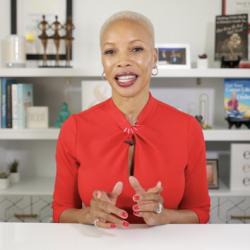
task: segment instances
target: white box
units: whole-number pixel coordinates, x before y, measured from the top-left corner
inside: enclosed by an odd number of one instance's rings
[[[231,169],[230,182],[231,190],[237,191],[242,190],[249,190],[250,192],[250,144],[240,144],[234,143],[232,144],[231,145]]]
[[[48,128],[48,107],[37,107],[31,106],[33,107],[27,107],[27,128]]]

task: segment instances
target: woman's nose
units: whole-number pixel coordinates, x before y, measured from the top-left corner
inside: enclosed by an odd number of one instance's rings
[[[126,54],[123,54],[119,56],[119,60],[117,64],[118,67],[127,67],[131,66],[131,63],[128,57],[130,57]]]

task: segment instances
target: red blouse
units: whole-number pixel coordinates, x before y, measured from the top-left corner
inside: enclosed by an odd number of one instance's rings
[[[117,181],[122,181],[124,185],[122,194],[118,197],[117,206],[128,211],[129,215],[128,222],[133,223],[143,223],[142,219],[133,215],[131,207],[134,203],[132,199],[134,192],[128,181],[129,174],[128,165],[128,151],[130,146],[124,142],[134,134],[135,141],[134,160],[134,174],[145,189],[155,186],[157,181],[161,181],[164,189],[162,193],[165,208],[174,209],[186,209],[193,210],[198,216],[200,223],[207,223],[209,219],[210,201],[206,176],[205,161],[205,145],[201,128],[198,122],[193,117],[157,100],[150,95],[148,102],[140,114],[135,126],[131,126],[121,111],[115,105],[112,98],[78,114],[72,115],[64,124],[61,130],[57,144],[56,155],[57,168],[53,201],[53,218],[55,222],[59,221],[60,214],[65,210],[71,208],[80,208],[84,205],[88,207],[94,190],[101,190],[110,192]]]

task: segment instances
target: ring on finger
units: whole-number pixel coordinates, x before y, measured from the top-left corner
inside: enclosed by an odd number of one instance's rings
[[[93,223],[95,227],[98,227],[97,223],[101,220],[98,218],[96,219],[95,219]]]
[[[162,213],[163,209],[163,207],[162,203],[159,202],[156,207],[155,206],[154,212],[158,214]]]

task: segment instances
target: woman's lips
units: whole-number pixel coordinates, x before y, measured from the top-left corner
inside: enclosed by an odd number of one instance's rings
[[[122,87],[126,88],[132,86],[136,81],[138,77],[138,75],[133,73],[128,73],[124,74],[117,74],[115,78],[116,81],[119,86]]]

